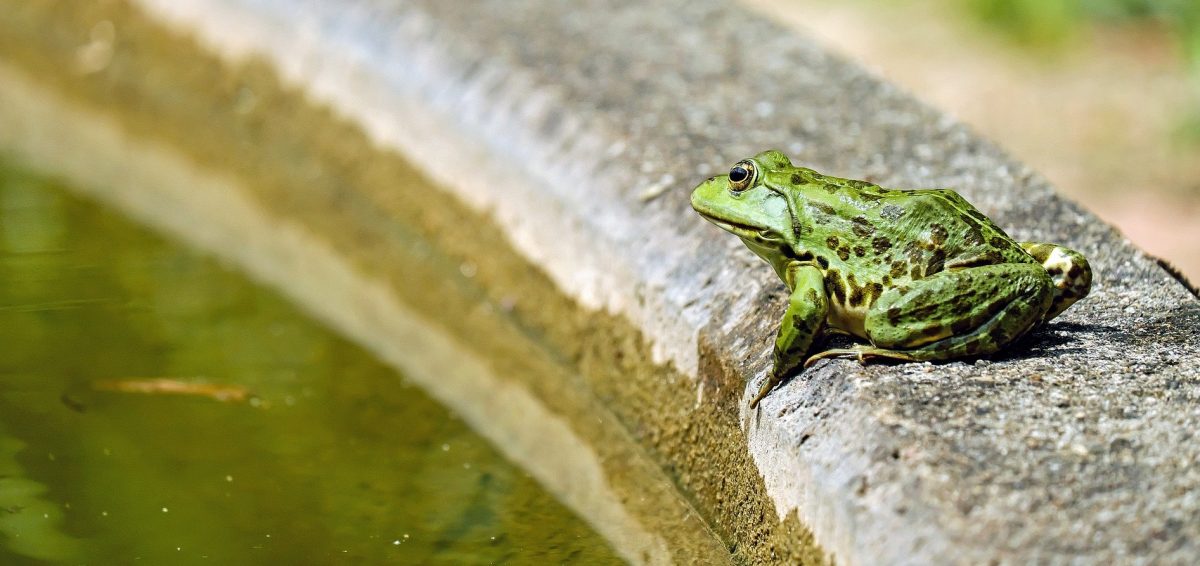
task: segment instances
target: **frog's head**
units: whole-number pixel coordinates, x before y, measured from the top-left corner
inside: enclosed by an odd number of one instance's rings
[[[794,238],[793,222],[785,194],[765,181],[770,177],[778,177],[778,173],[792,167],[788,158],[779,151],[769,150],[734,164],[728,174],[712,177],[695,188],[691,196],[692,207],[702,216],[723,229],[740,237],[753,248],[757,246],[785,250]]]

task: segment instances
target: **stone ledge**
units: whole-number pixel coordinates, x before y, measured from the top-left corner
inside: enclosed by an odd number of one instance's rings
[[[467,204],[491,214],[516,248],[580,305],[629,320],[652,346],[656,359],[681,371],[698,400],[740,411],[748,445],[780,520],[794,512],[835,560],[847,563],[1185,561],[1198,553],[1200,496],[1196,443],[1200,302],[1147,257],[1086,211],[1055,196],[1044,181],[953,121],[780,27],[720,1],[639,5],[417,1],[398,8],[362,1],[339,3],[139,0],[146,9],[199,36],[211,49],[232,59],[263,58],[286,80],[368,132],[378,144],[399,150]],[[816,169],[899,187],[954,186],[1017,237],[1066,243],[1088,255],[1098,275],[1093,294],[1016,350],[989,362],[863,366],[843,361],[824,363],[772,395],[755,415],[744,407],[769,364],[769,343],[784,297],[774,275],[735,240],[706,225],[688,209],[687,193],[697,180],[766,147],[777,147]],[[722,401],[722,386],[741,392]],[[692,464],[675,473],[703,473]],[[670,450],[659,456],[674,468]]]

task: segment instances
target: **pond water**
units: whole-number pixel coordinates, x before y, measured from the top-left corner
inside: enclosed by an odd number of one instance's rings
[[[604,540],[452,414],[360,348],[325,329],[278,296],[213,259],[165,239],[44,179],[0,163],[0,564],[80,563],[217,564],[376,563],[549,563],[606,564],[620,561]]]

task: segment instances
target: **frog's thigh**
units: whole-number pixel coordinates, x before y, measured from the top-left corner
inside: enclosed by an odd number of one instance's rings
[[[1017,338],[1039,321],[1050,306],[1051,282],[1043,268],[1036,264],[1001,264],[948,270],[884,292],[868,311],[865,321],[865,329],[873,345],[878,348],[911,351],[920,349],[922,360],[992,352]],[[953,339],[971,336],[974,340]]]
[[[1034,242],[1020,242],[1020,246],[1042,264],[1052,281],[1054,288],[1054,296],[1052,305],[1045,315],[1043,320],[1047,321],[1055,317],[1079,299],[1087,295],[1091,288],[1092,273],[1086,258],[1080,253],[1060,245]]]

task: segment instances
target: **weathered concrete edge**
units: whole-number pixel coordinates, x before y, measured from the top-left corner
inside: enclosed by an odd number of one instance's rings
[[[610,181],[589,158],[617,149],[622,141],[595,124],[572,123],[570,107],[558,108],[552,84],[520,69],[484,65],[466,76],[453,74],[483,58],[463,51],[471,47],[449,45],[428,31],[435,25],[418,12],[405,13],[398,34],[383,33],[370,22],[371,7],[358,5],[303,14],[298,26],[267,3],[254,7],[226,5],[228,21],[203,23],[215,12],[187,14],[189,7],[151,1],[143,2],[208,38],[213,48],[235,59],[249,55],[265,56],[293,83],[360,124],[383,145],[396,148],[425,165],[432,176],[460,193],[462,200],[493,211],[499,223],[509,230],[514,244],[536,264],[544,266],[564,291],[582,304],[623,315],[645,330],[661,359],[672,361],[687,375],[696,375],[696,338],[708,319],[705,309],[688,310],[690,295],[665,283],[663,266],[653,266],[653,251],[676,244],[680,237],[671,227],[654,232],[655,245],[647,250],[631,249],[607,228],[622,226],[608,221],[629,215],[630,203],[608,198],[580,198],[591,193],[612,196],[602,186]],[[949,546],[971,541],[950,542],[933,517],[914,512],[903,521],[885,509],[863,508],[850,503],[851,480],[871,465],[860,453],[838,449],[837,440],[853,440],[861,447],[883,444],[855,436],[875,428],[874,416],[845,406],[836,430],[825,429],[823,449],[810,444],[802,455],[796,441],[800,432],[766,419],[751,437],[751,447],[781,516],[795,508],[839,560],[870,562],[880,558],[870,552],[889,549],[910,559],[955,555]],[[574,145],[569,152],[532,130],[548,116],[563,119],[554,139],[570,138]],[[759,279],[749,279],[729,321],[748,311],[763,289]],[[400,125],[425,133],[419,140],[407,139]],[[289,34],[298,28],[305,39],[297,43]],[[472,171],[454,167],[461,160],[472,164]],[[969,555],[982,558],[988,551],[977,547]],[[407,37],[408,43],[390,43],[396,35]],[[271,28],[289,33],[269,38]],[[520,195],[516,203],[505,202],[505,196]],[[390,50],[366,48],[384,43]],[[503,103],[505,111],[487,112]],[[994,154],[998,167],[1008,163]],[[572,190],[560,190],[567,178]],[[893,502],[904,494],[891,493]]]

